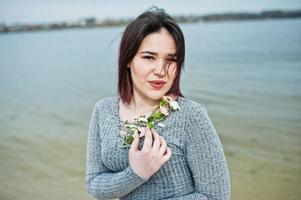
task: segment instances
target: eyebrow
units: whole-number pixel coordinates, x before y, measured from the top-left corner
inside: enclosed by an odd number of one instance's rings
[[[158,53],[149,51],[143,51],[139,53],[141,54],[145,53],[153,55],[158,55]],[[175,56],[175,53],[170,53],[172,54],[168,54],[168,56]]]

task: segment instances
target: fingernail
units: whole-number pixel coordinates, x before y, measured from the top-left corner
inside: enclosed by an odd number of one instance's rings
[[[145,135],[145,127],[142,127],[140,131],[140,132],[139,136],[142,137]]]
[[[145,135],[145,131],[141,131],[140,135],[138,136],[143,137]]]

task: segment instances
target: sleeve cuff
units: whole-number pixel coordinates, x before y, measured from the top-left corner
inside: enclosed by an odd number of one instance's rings
[[[143,178],[139,176],[134,172],[130,166],[128,166],[125,170],[126,174],[128,174],[130,178],[131,177],[133,179],[132,181],[140,183],[143,183],[147,181],[148,179]]]

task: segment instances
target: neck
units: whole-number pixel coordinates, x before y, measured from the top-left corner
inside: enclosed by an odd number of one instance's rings
[[[130,105],[131,110],[132,110],[138,115],[148,115],[154,110],[156,109],[159,104],[160,100],[155,100],[147,98],[144,96],[136,92],[134,92],[132,103]]]

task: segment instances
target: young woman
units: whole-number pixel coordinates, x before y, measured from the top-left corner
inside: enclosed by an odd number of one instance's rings
[[[94,107],[90,123],[87,147],[86,185],[89,193],[98,199],[133,199],[137,200],[150,199],[169,199],[226,200],[231,199],[230,177],[222,145],[205,107],[198,103],[183,97],[180,90],[180,77],[185,55],[184,36],[179,26],[170,16],[160,9],[154,9],[144,13],[126,27],[120,44],[119,61],[118,97],[108,97],[97,102]],[[139,127],[139,131],[132,135],[132,140],[125,140],[128,132],[121,130],[119,124],[134,123],[138,116],[142,116],[147,125]],[[152,122],[158,115],[160,120]],[[154,110],[158,111],[154,118]]]

